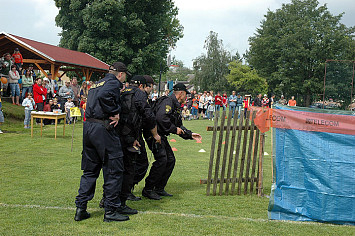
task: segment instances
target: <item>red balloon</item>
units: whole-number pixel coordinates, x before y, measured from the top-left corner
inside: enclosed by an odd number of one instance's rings
[[[1,81],[4,85],[5,84],[7,83],[7,78],[3,77],[2,76]]]

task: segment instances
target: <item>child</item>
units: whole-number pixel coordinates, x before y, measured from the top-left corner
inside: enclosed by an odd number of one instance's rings
[[[86,107],[86,97],[84,96],[82,96],[82,98],[80,102],[80,106],[79,104],[81,114],[81,118],[84,119],[84,115]],[[84,107],[85,104],[85,109]]]
[[[60,106],[59,102],[58,104],[58,100],[59,99],[55,98],[53,100],[53,105],[51,105],[51,109],[52,111],[56,109],[56,110],[61,109]]]
[[[83,112],[83,121],[86,121],[85,115],[87,100],[87,98],[82,99],[84,100],[84,102],[82,106]]]
[[[4,122],[4,118],[3,113],[1,107],[2,109],[1,95],[0,93],[0,125]],[[4,133],[2,132],[0,128],[0,134]]]
[[[73,102],[71,97],[70,96],[67,100],[66,104],[65,102],[66,119],[67,124],[71,124],[72,118],[70,116],[70,108],[76,107],[75,106]]]
[[[191,116],[193,116],[189,113],[191,112],[187,109],[187,106],[184,106],[183,109],[182,113],[183,119],[184,120],[191,120]]]
[[[211,102],[208,107],[207,110],[207,116],[210,121],[212,119],[213,120],[215,110],[215,106],[214,106],[213,102]]]
[[[24,99],[21,105],[25,107],[25,111],[24,128],[26,129],[30,128],[31,112],[34,108],[35,103],[33,98],[32,97],[32,93],[28,93],[27,98]]]

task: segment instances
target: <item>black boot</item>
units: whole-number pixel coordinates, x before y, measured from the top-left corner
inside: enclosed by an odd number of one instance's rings
[[[142,192],[142,194],[143,196],[148,198],[150,199],[157,200],[161,200],[161,197],[153,190],[148,190],[144,188]]]
[[[129,193],[127,197],[127,200],[134,201],[140,201],[141,199],[141,198],[136,196],[132,193]]]
[[[79,221],[84,220],[90,218],[90,213],[87,212],[86,209],[82,208],[77,207],[79,208],[76,209],[76,213],[74,219],[75,221]]]
[[[160,196],[165,196],[172,197],[173,195],[168,193],[163,189],[161,190],[155,190],[156,193]]]
[[[118,213],[125,215],[131,215],[136,214],[139,212],[135,209],[133,209],[126,205],[121,205],[117,210]]]
[[[129,217],[121,214],[118,211],[118,209],[105,209],[104,221],[106,222],[117,221],[125,221],[129,220]]]

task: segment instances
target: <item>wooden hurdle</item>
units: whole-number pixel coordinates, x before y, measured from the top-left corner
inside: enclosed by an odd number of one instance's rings
[[[250,113],[250,111],[240,113],[240,118],[237,110],[233,119],[230,111],[226,119],[226,111],[221,112],[217,111],[214,120],[214,126],[208,126],[206,131],[213,131],[208,176],[207,180],[200,180],[201,184],[207,184],[206,194],[211,196],[211,184],[212,186],[212,195],[231,195],[252,194],[255,186],[256,193],[259,197],[263,195],[263,169],[262,165],[264,156],[264,152],[265,134],[261,133],[254,123],[254,119],[256,115],[256,111]],[[258,163],[258,169],[256,174],[256,166]]]

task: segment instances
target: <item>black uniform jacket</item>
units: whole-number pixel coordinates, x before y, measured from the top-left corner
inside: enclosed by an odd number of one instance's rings
[[[158,104],[157,103],[156,113],[156,117],[158,128],[158,133],[161,135],[168,135],[171,133],[176,134],[177,132],[177,127],[181,127],[182,123],[180,112],[180,108],[181,106],[177,99],[176,100],[175,94],[173,94],[165,98]]]
[[[133,100],[135,107],[135,109],[138,114],[141,118],[142,120],[141,127],[132,127],[138,129],[139,129],[143,128],[149,130],[153,129],[156,125],[156,121],[155,116],[152,110],[150,105],[148,103],[148,97],[145,91],[143,91],[138,88],[134,86],[129,86],[129,87],[125,89],[122,91],[122,95],[126,92],[130,92],[128,91],[133,90],[134,91]]]
[[[108,120],[110,117],[120,113],[121,109],[120,104],[120,90],[123,86],[121,82],[112,74],[107,74],[103,79],[99,80],[96,84],[92,85],[88,93],[87,103],[85,115],[86,118],[93,118],[103,120]]]

